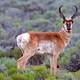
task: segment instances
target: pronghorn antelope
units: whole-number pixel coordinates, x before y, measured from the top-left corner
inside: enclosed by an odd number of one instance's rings
[[[58,63],[57,61],[59,57],[60,54],[69,43],[69,42],[71,38],[72,28],[73,20],[76,16],[76,14],[78,10],[76,6],[73,7],[76,9],[73,15],[74,16],[72,16],[69,18],[65,18],[65,17],[62,12],[61,10],[62,6],[62,4],[59,8],[59,12],[61,17],[62,17],[63,21],[63,24],[60,31],[58,32],[34,32],[24,33],[17,36],[17,44],[18,46],[21,50],[23,54],[23,56],[19,59],[17,61],[17,67],[23,69],[25,69],[26,65],[26,64],[31,57],[36,54],[44,54],[44,53],[49,55],[50,57],[50,72],[56,74],[57,70],[57,63]]]

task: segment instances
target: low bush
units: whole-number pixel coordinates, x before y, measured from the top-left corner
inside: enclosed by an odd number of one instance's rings
[[[44,66],[29,66],[31,67],[24,69],[26,70],[18,70],[16,67],[16,60],[14,58],[10,58],[4,57],[5,58],[0,58],[0,65],[5,65],[3,66],[7,68],[3,70],[5,71],[3,71],[1,72],[0,70],[0,80],[79,80],[80,78],[80,71],[74,72],[69,72],[66,70],[62,70],[64,69],[60,70],[59,70],[58,74],[55,76],[50,74],[50,72],[48,71],[51,71]]]
[[[20,49],[18,48],[16,48],[12,50],[7,54],[7,57],[14,57],[16,59],[20,58],[22,55],[22,53]]]
[[[62,67],[66,66],[69,62],[73,54],[74,55],[76,53],[77,49],[76,47],[72,47],[74,48],[70,48],[66,50],[65,51],[61,56],[59,61],[62,66]]]
[[[57,79],[58,80],[76,80],[73,74],[72,73],[65,70],[61,70],[58,72]]]
[[[73,73],[73,74],[76,79],[76,80],[80,80],[80,70],[78,71]]]
[[[72,56],[69,62],[66,67],[67,70],[74,72],[80,70],[80,50],[79,50],[75,53],[77,54],[72,55]]]
[[[5,65],[0,65],[0,72],[4,72],[7,68]]]
[[[14,58],[10,58],[4,57],[5,58],[1,58],[0,61],[0,65],[3,65],[7,68],[2,72],[0,72],[0,80],[56,80],[56,77],[51,75],[50,74],[48,69],[44,66],[33,66],[28,68],[27,67],[25,71],[23,70],[18,70],[16,67],[16,60]]]
[[[4,80],[5,76],[3,73],[0,73],[0,80]]]
[[[3,57],[5,57],[7,52],[0,51],[0,58]]]
[[[12,79],[15,80],[30,80],[28,79],[27,78],[25,75],[19,73],[16,73],[12,75]]]
[[[48,74],[47,78],[44,80],[57,80],[55,76]]]
[[[0,51],[0,58],[4,57],[8,57],[17,59],[21,57],[22,55],[22,53],[20,49],[18,48],[16,48],[8,52],[6,52]]]
[[[46,67],[44,66],[40,66],[36,67],[33,67],[34,72],[35,70],[36,75],[36,79],[39,78],[46,78],[47,77],[49,73]],[[46,74],[46,75],[45,76],[45,74]]]
[[[16,67],[16,61],[13,57],[12,59],[5,57],[4,57],[0,59],[0,65],[4,65],[5,66],[9,69],[13,67]]]
[[[7,70],[8,75],[12,75],[18,72],[17,69],[18,68],[13,67]]]

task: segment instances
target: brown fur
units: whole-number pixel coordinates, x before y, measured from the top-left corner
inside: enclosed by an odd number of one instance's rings
[[[64,39],[65,41],[65,35],[62,35],[61,32],[31,32],[29,33],[30,35],[31,42],[35,43],[38,43],[43,40],[44,42],[45,40],[54,42],[56,45],[56,46],[61,47],[63,48],[65,43]],[[35,42],[35,41],[36,41],[37,42]]]
[[[54,43],[55,45],[55,46],[52,53],[54,53],[53,56],[50,56],[50,64],[51,70],[50,68],[51,71],[49,72],[56,74],[57,70],[57,61],[61,52],[62,52],[65,46],[65,44],[68,44],[70,37],[70,33],[69,33],[65,31],[61,31],[59,32],[29,32],[30,36],[30,40],[28,44],[27,42],[25,49],[24,50],[23,56],[19,59],[18,59],[17,63],[17,67],[23,69],[25,69],[26,65],[27,61],[28,63],[29,57],[30,59],[32,55],[33,56],[35,54],[36,54],[35,50],[39,44],[41,40],[42,41],[50,41]]]

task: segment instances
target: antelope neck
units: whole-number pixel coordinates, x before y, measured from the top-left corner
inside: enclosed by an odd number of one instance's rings
[[[60,33],[64,39],[64,40],[65,45],[66,47],[69,42],[71,38],[72,31],[69,32],[67,31],[62,27],[60,31]]]

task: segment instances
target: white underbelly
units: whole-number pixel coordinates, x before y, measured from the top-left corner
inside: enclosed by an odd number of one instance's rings
[[[48,54],[52,54],[52,53],[54,49],[54,43],[50,41],[40,41],[36,51],[37,51],[38,54],[44,54],[44,53]]]

